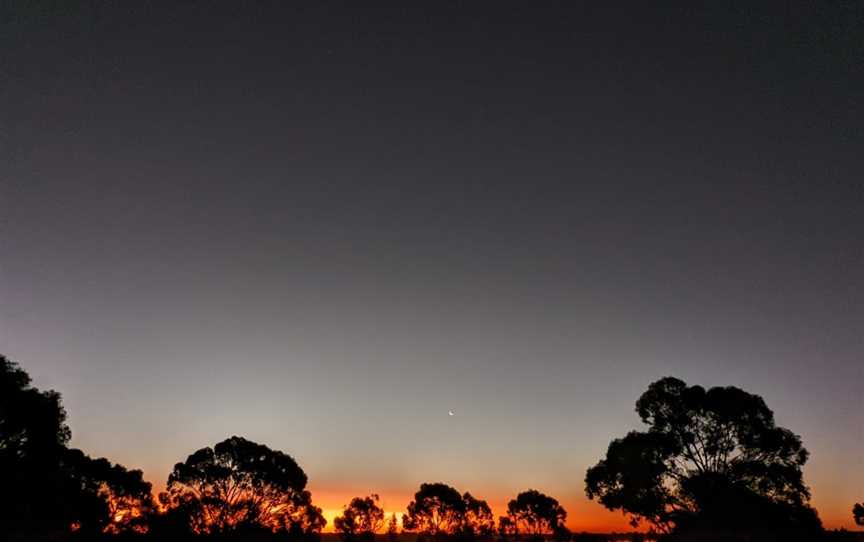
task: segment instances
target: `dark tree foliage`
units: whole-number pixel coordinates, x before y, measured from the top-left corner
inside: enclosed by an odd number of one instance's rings
[[[66,474],[66,479],[70,486],[70,494],[76,496],[66,506],[76,507],[74,515],[76,527],[83,533],[101,533],[118,534],[130,532],[145,532],[147,528],[147,521],[154,509],[150,483],[144,481],[141,470],[128,470],[120,465],[113,464],[105,458],[93,459],[77,449],[69,449],[63,456],[62,467]]]
[[[498,522],[497,532],[502,541],[512,538],[515,539],[518,533],[516,526],[509,516],[500,516]]]
[[[365,497],[355,497],[343,511],[342,515],[334,518],[334,529],[346,540],[354,540],[360,538],[368,540],[374,540],[374,535],[384,526],[384,510],[378,505],[379,497],[376,493]]]
[[[567,533],[564,525],[567,515],[565,509],[559,504],[557,500],[533,489],[522,492],[514,499],[508,503],[506,521],[502,521],[499,525],[505,532],[509,530],[513,534],[526,534],[533,539],[540,539],[550,534],[560,536]]]
[[[292,457],[280,452],[236,436],[207,448],[203,448],[189,456],[185,462],[176,464],[168,480],[167,493],[162,499],[170,508],[186,512],[188,528],[193,532],[210,534],[246,530],[260,530],[289,532],[293,534],[318,533],[326,523],[319,508],[312,506],[310,493],[305,489],[308,478]]]
[[[802,468],[808,457],[799,437],[786,429],[775,425],[773,414],[761,398],[734,387],[717,387],[706,390],[698,386],[689,386],[676,378],[664,378],[652,384],[637,402],[636,409],[642,421],[649,426],[648,431],[634,431],[610,443],[605,458],[586,472],[586,492],[589,498],[596,498],[609,509],[619,509],[630,515],[635,525],[643,519],[664,532],[749,531],[785,529],[802,533],[821,532],[821,524],[813,509],[809,507],[809,490],[803,481]]]
[[[92,459],[79,450],[67,448],[70,434],[59,394],[53,391],[44,392],[32,387],[29,376],[18,365],[0,355],[0,489],[0,532],[33,535],[52,533],[54,537],[74,529],[82,536],[106,533],[115,534],[146,530],[146,517],[152,508],[151,486],[143,480],[141,471],[130,471],[105,459]]]
[[[856,503],[853,508],[853,516],[856,524],[859,525],[864,526],[864,503]]]
[[[410,502],[407,508],[407,513],[403,518],[403,527],[407,530],[433,535],[444,534],[455,534],[459,529],[464,512],[464,503],[460,494],[457,490],[443,483],[423,483],[414,496],[414,500]]]
[[[22,461],[39,460],[44,458],[57,459],[71,436],[70,430],[66,424],[66,413],[61,404],[60,395],[54,391],[41,391],[31,386],[31,380],[28,374],[15,363],[0,354],[0,425],[0,455],[4,460],[15,459]]]
[[[395,542],[398,538],[398,523],[397,518],[395,513],[392,513],[388,522],[387,529],[386,533],[388,538],[391,542]]]
[[[462,495],[455,489],[443,483],[423,483],[414,496],[414,500],[407,506],[407,513],[403,519],[403,525],[406,530],[434,536],[443,535],[458,535],[467,537],[492,535],[494,528],[494,522],[491,509],[485,501],[474,498],[469,492]]]
[[[158,497],[160,509],[149,517],[148,526],[148,532],[154,540],[174,541],[195,538],[190,528],[190,518],[194,515],[197,502],[193,498],[191,493],[174,498],[166,492],[161,492]]]
[[[485,500],[477,499],[467,492],[463,494],[463,500],[465,508],[464,515],[460,532],[464,536],[469,538],[477,536],[482,537],[489,537],[494,534],[495,528],[494,518],[491,508]]]
[[[66,413],[62,406],[59,394],[53,391],[44,392],[32,387],[29,375],[13,362],[0,354],[0,488],[0,530],[8,532],[33,529],[44,530],[65,529],[73,519],[64,514],[63,500],[61,492],[64,486],[60,468],[60,462],[71,434],[66,424]]]

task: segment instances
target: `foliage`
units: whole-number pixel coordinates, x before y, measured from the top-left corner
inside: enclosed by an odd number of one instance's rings
[[[562,534],[566,532],[564,525],[567,515],[564,509],[557,500],[538,491],[532,489],[520,493],[508,503],[506,521],[503,517],[499,523],[499,529],[503,528],[504,532],[515,534],[526,533],[532,538],[540,538],[548,534]]]
[[[169,507],[187,511],[189,528],[196,533],[220,533],[242,530],[265,530],[298,533],[319,532],[326,522],[319,509],[311,505],[311,495],[305,489],[307,481],[306,475],[291,456],[236,436],[207,448],[203,448],[190,455],[185,462],[176,464],[168,479],[167,494],[163,499]]]
[[[66,413],[62,406],[59,393],[52,391],[41,391],[31,386],[31,380],[28,374],[15,363],[0,354],[0,425],[0,456],[4,461],[17,460],[24,463],[41,459],[50,454],[52,458],[57,458],[70,438],[71,433],[66,423]]]
[[[853,516],[856,524],[859,525],[864,526],[864,503],[856,503],[853,508]]]
[[[467,492],[463,494],[463,501],[465,509],[460,531],[463,536],[470,538],[476,536],[487,537],[492,535],[495,529],[494,518],[491,509],[485,500],[477,499]]]
[[[0,488],[0,530],[7,532],[64,532],[73,525],[82,533],[117,533],[144,530],[144,517],[152,507],[150,485],[144,481],[140,471],[130,471],[105,459],[92,459],[79,450],[66,448],[71,435],[66,422],[66,415],[59,393],[52,391],[41,391],[31,386],[30,376],[14,362],[0,355]]]
[[[664,378],[652,384],[636,403],[640,419],[650,427],[644,432],[634,431],[610,443],[605,457],[586,473],[586,492],[590,499],[596,498],[609,509],[619,509],[631,515],[634,525],[644,519],[661,530],[747,530],[770,526],[814,532],[822,529],[814,510],[808,506],[809,491],[803,481],[802,468],[808,457],[799,437],[786,429],[775,425],[773,414],[761,398],[734,387],[717,387],[706,390],[674,378]]]
[[[486,502],[475,498],[469,492],[462,495],[455,489],[443,483],[423,483],[414,496],[414,500],[409,503],[406,514],[403,518],[403,527],[409,531],[416,531],[425,535],[460,535],[466,537],[491,535],[494,529],[494,522],[491,509]]]
[[[69,449],[64,455],[62,463],[70,489],[69,494],[74,495],[74,499],[69,499],[69,505],[76,508],[74,515],[77,527],[83,533],[102,533],[119,534],[129,532],[146,532],[146,522],[153,509],[151,485],[144,480],[140,470],[128,470],[123,466],[110,463],[106,458],[93,459],[77,449]]]
[[[509,536],[515,539],[518,534],[517,528],[515,524],[512,519],[508,516],[500,516],[498,522],[498,527],[497,529],[499,537],[503,540],[506,540]]]
[[[65,527],[68,518],[63,513],[62,500],[56,491],[63,487],[59,465],[71,433],[66,424],[66,413],[62,406],[59,394],[53,391],[41,391],[32,387],[29,375],[13,362],[0,354],[0,488],[0,530],[11,531],[33,527],[52,529]]]
[[[386,533],[390,541],[393,542],[398,539],[398,525],[397,518],[394,512],[390,517],[388,524]]]
[[[359,537],[367,539],[374,539],[374,534],[384,526],[384,510],[378,506],[379,495],[373,494],[366,497],[355,497],[343,511],[342,515],[334,518],[334,528],[344,539],[349,540]]]
[[[403,525],[406,530],[434,535],[441,534],[453,534],[458,531],[464,511],[464,503],[461,496],[457,490],[443,483],[423,483],[414,496],[414,500],[410,502],[407,508],[407,513],[403,518]]]

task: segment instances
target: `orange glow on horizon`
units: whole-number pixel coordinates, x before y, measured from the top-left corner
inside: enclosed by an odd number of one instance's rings
[[[380,506],[385,510],[385,525],[394,512],[398,517],[400,533],[402,528],[402,517],[416,489],[408,492],[402,491],[370,491],[366,492],[348,491],[339,491],[331,489],[318,489],[311,487],[313,503],[322,509],[322,513],[327,520],[327,524],[322,532],[329,533],[335,532],[333,528],[333,519],[341,514],[344,507],[355,497],[376,493],[380,496]],[[568,512],[567,527],[574,532],[630,532],[634,530],[622,513],[608,511],[598,504],[589,502],[588,506],[596,509],[586,514],[585,504],[558,499]],[[494,496],[487,496],[476,494],[477,498],[486,499],[491,508],[497,525],[498,517],[506,514],[507,503],[516,495]],[[636,530],[647,531],[647,525]]]
[[[380,497],[379,505],[385,510],[385,530],[391,514],[396,514],[400,532],[402,528],[402,517],[409,503],[413,498],[415,488],[409,491],[392,488],[382,491],[371,489],[367,491],[352,489],[339,491],[331,488],[316,488],[313,483],[308,488],[312,494],[312,503],[321,509],[327,523],[322,533],[334,533],[333,522],[334,518],[340,515],[352,498],[377,493]],[[649,531],[649,526],[644,524],[635,529],[630,524],[628,518],[620,512],[607,510],[595,501],[565,499],[556,497],[569,514],[565,525],[574,533],[584,532],[599,533]],[[854,530],[858,529],[852,519],[850,503],[848,513],[815,499],[811,504],[817,511],[826,529],[841,529]],[[492,509],[496,524],[499,516],[505,515],[507,504],[516,494],[502,496],[477,494],[476,497],[486,500]],[[159,492],[154,486],[154,499]],[[161,505],[157,504],[157,508],[162,509]]]

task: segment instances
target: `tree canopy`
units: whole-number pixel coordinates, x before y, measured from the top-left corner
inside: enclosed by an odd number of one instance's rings
[[[458,534],[469,536],[491,534],[495,528],[491,509],[485,501],[474,498],[470,493],[461,494],[454,488],[442,483],[423,483],[407,507],[407,513],[403,518],[403,525],[406,530],[432,535]]]
[[[464,516],[462,522],[461,533],[467,537],[480,536],[489,536],[493,534],[495,529],[494,518],[491,508],[485,500],[477,499],[467,492],[463,494],[463,502],[465,507]]]
[[[661,530],[741,530],[767,528],[786,528],[801,531],[822,530],[814,510],[808,506],[809,490],[803,481],[802,468],[809,457],[799,437],[787,429],[776,426],[773,414],[761,397],[734,387],[716,387],[706,390],[674,378],[665,378],[651,384],[636,403],[636,410],[643,423],[649,426],[647,431],[634,431],[610,443],[605,457],[586,472],[586,492],[589,498],[597,498],[607,508],[621,510],[630,515],[635,524],[644,519]]]
[[[859,525],[864,526],[864,503],[856,503],[853,507],[853,516],[856,524]]]
[[[0,488],[0,532],[63,532],[73,527],[84,532],[97,533],[115,533],[144,529],[144,517],[152,507],[151,486],[143,480],[141,471],[130,471],[105,459],[93,459],[79,450],[66,447],[71,435],[59,392],[41,391],[32,386],[30,376],[16,364],[0,355]]]
[[[356,497],[344,508],[342,515],[334,518],[334,529],[347,540],[357,537],[372,539],[376,533],[384,526],[384,510],[378,505],[379,497],[375,493],[366,497]]]
[[[508,504],[506,517],[502,517],[499,524],[499,529],[502,534],[517,534],[524,533],[529,535],[533,538],[538,538],[550,534],[560,533],[565,529],[564,525],[567,515],[565,509],[559,504],[557,500],[538,491],[532,489],[520,493],[512,500]]]
[[[144,532],[149,514],[154,510],[150,483],[144,481],[141,470],[128,470],[121,465],[113,464],[105,458],[93,459],[77,449],[68,449],[64,455],[62,465],[73,496],[68,502],[67,507],[74,508],[75,527],[85,533],[102,533],[118,534],[126,532]]]
[[[41,531],[61,529],[74,519],[67,516],[60,490],[69,486],[64,484],[60,467],[70,434],[59,393],[52,391],[41,391],[32,386],[30,376],[14,362],[0,355],[0,488],[0,530],[10,532],[38,527]]]
[[[319,508],[312,506],[310,493],[305,490],[307,477],[297,463],[288,455],[242,438],[234,436],[211,447],[203,448],[190,455],[185,462],[176,464],[168,480],[166,501],[170,507],[181,508],[188,511],[189,528],[196,533],[216,533],[247,529],[265,529],[273,531],[318,532],[326,523]]]

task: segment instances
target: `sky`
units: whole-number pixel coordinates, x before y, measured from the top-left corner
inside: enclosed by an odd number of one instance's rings
[[[314,500],[331,518],[352,496],[379,493],[387,511],[402,511],[422,481],[442,481],[489,501],[499,515],[516,492],[534,487],[561,500],[573,530],[627,529],[627,520],[584,497],[584,471],[600,459],[610,440],[640,426],[633,403],[652,381],[670,375],[703,386],[734,385],[763,396],[780,424],[800,435],[812,456],[804,472],[825,525],[852,528],[851,505],[864,499],[864,110],[864,13],[859,2],[795,2],[767,7],[731,3],[599,6],[576,2],[50,2],[4,3],[0,16],[0,352],[20,362],[38,387],[61,391],[76,447],[138,469],[160,490],[173,464],[200,448],[237,434],[293,455],[308,475]]]

